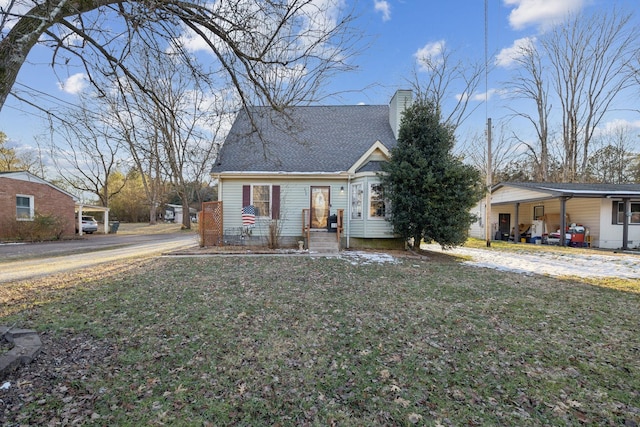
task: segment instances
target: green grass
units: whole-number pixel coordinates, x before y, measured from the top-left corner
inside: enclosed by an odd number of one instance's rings
[[[115,268],[102,275],[73,274],[47,281],[8,284],[0,295],[0,324],[16,324],[43,332],[55,342],[78,337],[77,348],[90,347],[103,357],[59,375],[39,388],[38,396],[3,414],[0,405],[0,422],[38,423],[64,419],[78,404],[84,425],[342,425],[622,425],[640,422],[640,333],[640,294],[637,285],[628,292],[588,283],[537,276],[523,276],[466,266],[441,254],[427,259],[404,258],[401,263],[356,265],[340,259],[314,259],[303,257],[243,257],[163,258]]]

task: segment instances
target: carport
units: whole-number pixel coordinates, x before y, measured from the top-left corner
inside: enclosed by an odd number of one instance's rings
[[[487,229],[498,239],[513,230],[519,230],[520,225],[530,225],[543,219],[545,231],[550,233],[549,225],[553,225],[553,230],[566,230],[569,224],[588,227],[588,246],[606,249],[628,249],[632,247],[640,247],[640,184],[558,183],[512,182],[504,182],[494,186],[491,191],[491,208],[487,210],[483,199],[471,210],[480,219],[469,227],[470,237],[485,238]],[[566,233],[559,233],[562,240]],[[548,217],[554,219],[547,222]],[[514,237],[514,242],[520,241]],[[566,240],[559,243],[566,244]]]
[[[82,215],[86,213],[99,212],[104,212],[104,233],[108,235],[109,229],[109,208],[105,207],[85,204],[80,203],[76,203],[75,208],[77,215],[77,223],[78,233],[81,237],[83,235],[82,228]]]
[[[568,205],[572,203],[571,222],[582,222],[589,226],[597,239],[598,247],[628,249],[632,240],[637,245],[640,238],[640,219],[638,210],[640,206],[640,184],[542,183],[518,182],[505,182],[492,187],[491,202],[492,221],[499,220],[499,207],[512,206],[509,210],[515,218],[508,225],[517,229],[521,222],[530,222],[547,213],[556,213],[560,219],[559,230],[566,230],[567,224]],[[560,232],[560,245],[566,245],[565,233]],[[514,237],[514,242],[519,240]]]

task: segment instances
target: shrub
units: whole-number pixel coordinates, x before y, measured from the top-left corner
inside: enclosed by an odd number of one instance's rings
[[[36,213],[32,221],[22,221],[14,220],[14,226],[12,227],[13,233],[10,232],[8,237],[23,241],[30,241],[28,242],[51,240],[60,240],[65,230],[66,221],[64,218],[54,214],[44,214]]]

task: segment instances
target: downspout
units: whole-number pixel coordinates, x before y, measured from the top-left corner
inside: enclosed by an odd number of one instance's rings
[[[348,193],[347,198],[347,211],[346,228],[345,226],[346,234],[346,249],[350,249],[350,224],[352,204],[351,199],[352,195],[351,184],[351,173],[348,176],[348,182],[347,189]]]
[[[218,188],[218,192],[217,197],[218,201],[222,201],[222,179],[220,175],[220,174],[217,175],[217,179],[218,183],[217,184]]]

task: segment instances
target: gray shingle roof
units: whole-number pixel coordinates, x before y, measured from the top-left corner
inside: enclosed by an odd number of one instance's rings
[[[623,196],[621,195],[640,196],[640,184],[612,184],[590,183],[545,183],[523,182],[504,182],[496,185],[493,190],[506,186],[525,188],[553,193],[557,196],[590,197]]]
[[[252,116],[258,132],[252,130],[250,118],[246,111],[240,111],[222,147],[211,173],[232,172],[284,172],[323,173],[347,171],[377,140],[390,149],[397,144],[389,122],[389,105],[355,105],[353,106],[307,106],[293,107],[287,111],[287,116],[275,112],[267,107],[252,107]]]

